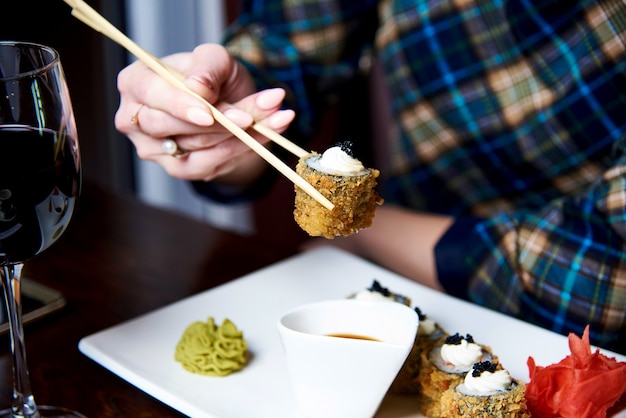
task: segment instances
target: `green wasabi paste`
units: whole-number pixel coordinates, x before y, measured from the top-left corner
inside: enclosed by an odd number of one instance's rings
[[[207,322],[196,321],[187,327],[176,347],[175,354],[175,360],[181,363],[184,369],[192,373],[213,376],[225,376],[242,369],[246,362],[247,342],[243,338],[243,332],[238,330],[236,326],[228,319],[224,319],[221,326],[216,326],[213,318],[209,317]]]

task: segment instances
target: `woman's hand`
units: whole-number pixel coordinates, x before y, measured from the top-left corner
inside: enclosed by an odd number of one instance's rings
[[[115,118],[116,128],[131,139],[140,158],[158,163],[173,177],[189,180],[213,180],[219,178],[221,182],[233,185],[244,185],[256,178],[265,169],[265,162],[238,139],[216,122],[205,104],[191,95],[181,91],[167,82],[141,62],[136,62],[123,69],[118,76],[118,88],[121,96],[120,105]],[[279,110],[286,93],[281,89],[273,89],[257,92],[253,79],[244,67],[232,57],[224,47],[216,44],[205,44],[198,47],[191,53],[180,53],[163,58],[165,63],[185,75],[186,85],[216,107],[241,128],[246,129],[258,121],[278,132],[284,132],[295,116],[292,110]],[[177,158],[165,151],[162,144],[168,139],[173,140],[182,154]],[[257,133],[250,133],[262,143],[268,143],[267,139]]]

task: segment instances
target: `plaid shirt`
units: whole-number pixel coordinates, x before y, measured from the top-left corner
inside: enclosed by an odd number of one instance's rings
[[[390,136],[391,158],[382,193],[386,200],[418,210],[453,215],[457,220],[436,248],[439,278],[448,292],[565,334],[572,331],[580,335],[589,323],[593,343],[625,351],[615,343],[626,334],[626,160],[615,150],[626,127],[626,6],[619,0],[569,2],[525,0],[334,0],[244,0],[243,13],[229,30],[225,45],[251,70],[261,88],[278,84],[287,87],[300,130],[309,133],[329,97],[362,69],[363,58],[373,54],[382,65],[394,124]]]

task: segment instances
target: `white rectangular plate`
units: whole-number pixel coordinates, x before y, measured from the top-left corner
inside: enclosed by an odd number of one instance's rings
[[[410,297],[412,302],[449,332],[470,333],[478,343],[489,345],[514,377],[528,381],[527,358],[532,355],[539,366],[557,362],[570,353],[566,337],[426,288],[359,258],[332,248],[320,248],[288,259],[238,279],[84,338],[80,341],[79,348],[84,354],[153,397],[188,416],[225,418],[246,417],[290,418],[294,416],[295,405],[287,374],[277,328],[278,317],[284,312],[298,305],[316,301],[341,298],[370,286],[374,278],[393,291]],[[205,321],[211,316],[220,324],[225,317],[232,320],[248,340],[251,359],[243,371],[221,378],[194,375],[184,370],[174,359],[175,347],[185,328],[194,321]],[[388,396],[376,416],[384,418],[421,417],[412,398]],[[626,357],[603,350],[608,355],[626,362]],[[618,416],[626,418],[626,410]]]

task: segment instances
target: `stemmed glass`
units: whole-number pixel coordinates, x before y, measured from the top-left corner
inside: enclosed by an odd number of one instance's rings
[[[82,417],[81,414],[61,408],[46,406],[37,406],[31,391],[26,360],[21,312],[20,279],[23,263],[55,243],[67,228],[75,210],[81,184],[81,163],[73,111],[58,53],[51,48],[33,43],[0,41],[0,273],[8,314],[13,364],[13,383],[12,408],[0,412],[0,417]]]

